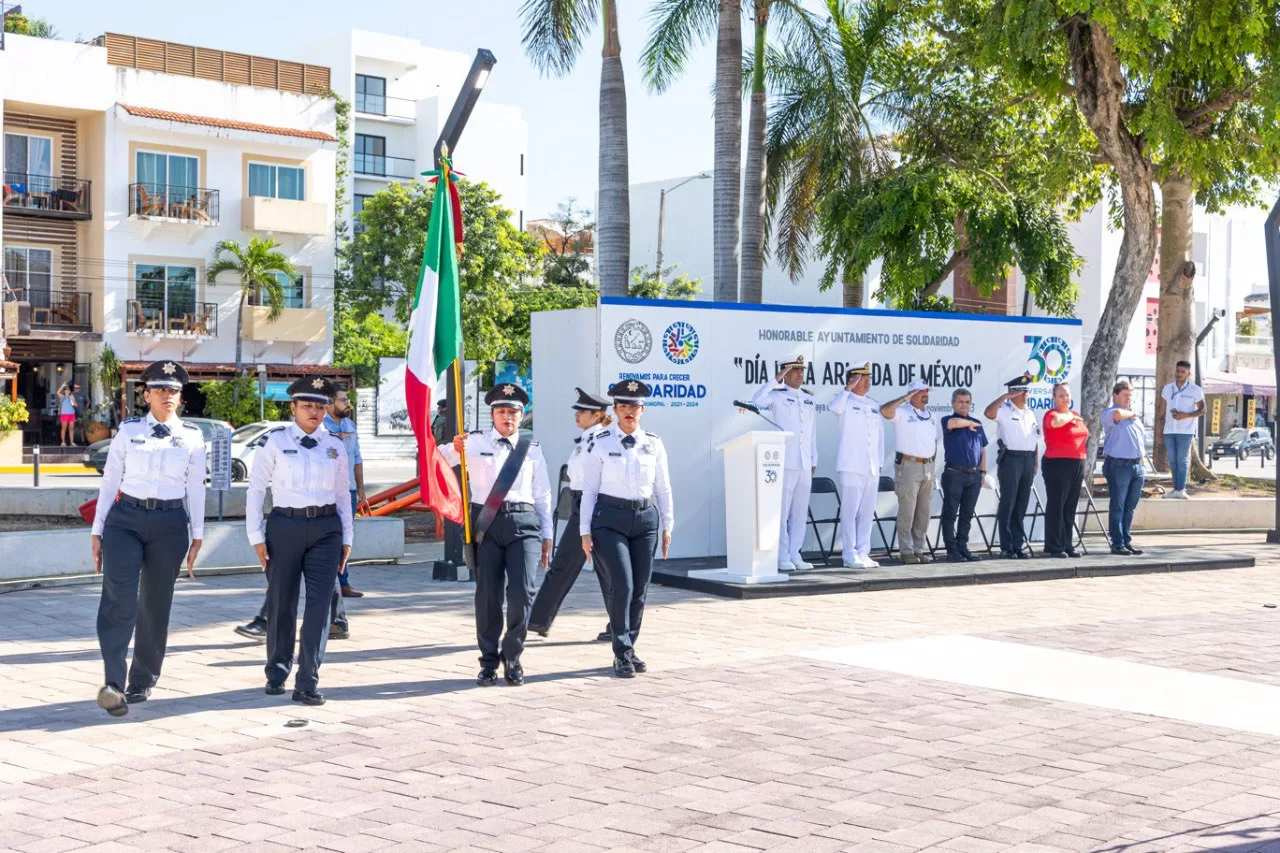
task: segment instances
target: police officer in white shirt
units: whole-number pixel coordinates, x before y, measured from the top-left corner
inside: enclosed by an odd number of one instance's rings
[[[174,361],[161,361],[148,366],[141,375],[149,410],[148,416],[125,419],[110,446],[97,501],[91,539],[95,572],[104,574],[96,627],[105,670],[105,684],[98,693],[97,704],[114,717],[125,716],[129,704],[145,701],[160,676],[165,651],[175,581],[185,552],[188,576],[194,578],[193,567],[203,540],[206,446],[199,428],[176,417],[183,385],[190,379],[186,370]],[[135,639],[133,659],[126,678],[126,658],[131,637]]]
[[[997,423],[997,474],[1000,493],[997,511],[997,523],[1002,557],[1008,559],[1030,559],[1024,521],[1037,468],[1037,460],[1041,434],[1039,419],[1027,404],[1029,386],[1034,379],[1029,373],[1006,382],[1007,391],[988,405],[984,412],[985,417]]]
[[[465,451],[472,519],[471,528],[476,547],[476,619],[481,668],[476,684],[488,687],[496,683],[499,661],[507,683],[517,687],[525,681],[520,657],[524,649],[536,584],[537,567],[546,567],[551,553],[553,530],[551,490],[542,449],[529,435],[521,435],[518,428],[529,398],[519,385],[503,384],[489,390],[484,400],[491,408],[492,428],[454,437],[453,444],[441,447],[441,454],[451,467],[459,463],[460,453]],[[505,587],[507,610],[504,637],[502,601]]]
[[[750,400],[761,411],[771,412],[771,421],[792,434],[786,439],[782,499],[782,515],[778,551],[780,572],[813,567],[800,556],[805,536],[812,480],[817,461],[816,426],[816,407],[811,393],[800,387],[804,380],[805,364],[803,355],[781,364],[781,370],[775,381],[763,383]]]
[[[871,528],[874,517],[883,452],[883,424],[879,404],[867,396],[871,383],[871,369],[869,360],[853,363],[846,375],[846,386],[836,394],[828,405],[829,410],[838,416],[841,430],[836,470],[839,480],[842,523],[842,554],[844,567],[852,568],[874,568],[880,565],[869,556]]]
[[[248,538],[268,576],[268,602],[266,694],[281,695],[293,666],[300,584],[305,580],[305,600],[293,701],[309,705],[324,705],[325,699],[318,691],[318,673],[326,646],[330,602],[339,572],[346,565],[354,535],[346,453],[343,442],[321,425],[335,392],[332,382],[319,376],[296,380],[288,387],[294,423],[269,430],[257,442],[246,494],[246,525]],[[273,509],[263,525],[263,506],[266,489],[271,488]]]
[[[638,427],[651,387],[639,380],[622,380],[607,389],[613,400],[617,424],[592,436],[585,464],[580,526],[583,547],[608,578],[606,605],[610,621],[615,675],[626,679],[647,671],[647,664],[634,655],[651,575],[654,548],[661,529],[661,549],[664,560],[668,554],[674,520],[666,449],[659,437]]]
[[[580,505],[583,485],[586,454],[592,436],[609,425],[611,420],[606,413],[611,401],[602,396],[576,388],[578,399],[572,406],[576,426],[583,432],[574,441],[574,447],[566,465],[569,488],[571,492],[572,510],[532,607],[529,630],[542,636],[546,636],[567,594],[576,581],[587,559],[581,546],[580,525]],[[602,573],[597,571],[604,591],[607,581]]]
[[[933,563],[927,536],[934,482],[934,473],[938,439],[938,420],[928,408],[929,385],[921,380],[915,380],[909,386],[905,395],[882,406],[880,411],[883,417],[893,422],[895,429],[895,489],[898,500],[897,537],[902,560],[906,564]]]

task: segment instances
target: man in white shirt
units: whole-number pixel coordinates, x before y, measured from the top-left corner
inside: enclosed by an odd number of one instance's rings
[[[1037,455],[1041,434],[1039,420],[1027,404],[1029,386],[1034,379],[1029,373],[1024,374],[1005,383],[1007,391],[991,402],[984,411],[985,418],[997,422],[997,474],[1000,493],[997,511],[997,521],[1002,557],[1008,559],[1030,559],[1026,547],[1027,537],[1024,520],[1037,468]]]
[[[1190,381],[1191,366],[1189,361],[1179,360],[1175,368],[1175,381],[1168,384],[1162,389],[1157,417],[1164,420],[1163,434],[1173,481],[1173,490],[1163,496],[1168,499],[1187,499],[1186,489],[1191,446],[1197,434],[1198,421],[1205,413],[1204,395],[1201,388]]]
[[[850,568],[874,568],[880,565],[869,556],[871,528],[874,517],[883,452],[883,425],[879,404],[867,396],[871,383],[871,370],[869,360],[853,363],[846,375],[846,387],[835,394],[827,408],[838,416],[841,433],[836,467],[840,491],[843,565]]]
[[[769,412],[772,420],[783,430],[791,433],[785,445],[782,510],[778,555],[780,571],[813,568],[800,555],[805,536],[811,488],[817,460],[816,427],[816,408],[811,392],[801,388],[805,372],[805,361],[801,354],[781,365],[781,371],[774,381],[764,383],[753,396],[751,402],[762,412]]]
[[[937,450],[938,421],[928,409],[929,385],[917,379],[910,384],[905,395],[883,405],[880,410],[882,417],[893,422],[895,429],[895,489],[898,499],[897,539],[903,562],[908,564],[933,563],[927,538]]]

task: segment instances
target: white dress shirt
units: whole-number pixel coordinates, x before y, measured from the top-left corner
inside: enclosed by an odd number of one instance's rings
[[[1039,420],[1029,406],[1020,409],[1010,400],[1005,400],[996,412],[997,438],[1003,441],[1007,449],[1017,451],[1034,451],[1038,449],[1041,431]]]
[[[154,431],[159,422],[149,413],[144,417],[127,419],[121,425],[110,446],[98,497],[92,535],[102,535],[106,520],[119,492],[141,499],[175,500],[186,497],[192,539],[203,539],[206,446],[200,429],[173,416],[162,425],[169,432],[162,437],[155,436]]]
[[[846,389],[840,389],[828,405],[829,410],[838,416],[841,431],[836,470],[842,473],[853,473],[868,476],[879,477],[883,454],[883,428],[884,420],[880,413],[880,405],[869,397],[857,395]]]
[[[602,424],[595,424],[582,432],[581,436],[574,440],[574,447],[566,464],[570,490],[582,492],[584,480],[584,471],[585,459],[591,436],[605,428]]]
[[[788,469],[800,469],[808,472],[816,467],[818,456],[816,438],[816,409],[812,394],[770,381],[763,384],[753,395],[751,402],[762,411],[770,412],[773,420],[781,429],[793,433],[786,440],[784,467]]]
[[[1199,418],[1193,418],[1174,420],[1172,416],[1174,412],[1187,413],[1195,413],[1199,403],[1204,400],[1204,394],[1201,388],[1188,379],[1180,389],[1175,382],[1168,383],[1163,389],[1161,395],[1166,402],[1163,434],[1182,434],[1197,435]]]
[[[896,452],[925,459],[930,459],[936,456],[938,439],[938,418],[929,410],[918,410],[908,402],[904,402],[897,407],[893,419],[895,430]]]
[[[502,468],[520,437],[518,430],[507,440],[495,429],[471,432],[466,437],[466,456],[470,502],[484,505]],[[545,458],[538,442],[534,439],[516,477],[504,500],[508,502],[532,503],[539,519],[542,539],[551,539],[553,535],[552,498]],[[440,446],[440,453],[451,467],[459,464],[459,455],[450,442]]]
[[[590,535],[591,522],[598,496],[603,494],[626,500],[656,500],[662,528],[668,533],[673,532],[674,518],[667,455],[662,441],[655,435],[638,428],[630,435],[636,440],[629,448],[622,443],[627,436],[616,426],[598,431],[590,440],[584,468],[584,484],[580,510],[580,534]]]
[[[311,435],[317,445],[308,449],[301,442],[308,435],[295,423],[270,430],[258,439],[246,496],[246,525],[249,541],[253,546],[265,542],[263,508],[266,488],[271,487],[273,507],[303,508],[335,505],[342,525],[343,545],[352,545],[353,525],[346,453],[343,442],[320,425]]]

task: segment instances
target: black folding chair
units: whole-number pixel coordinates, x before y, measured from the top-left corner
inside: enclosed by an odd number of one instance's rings
[[[808,511],[808,522],[818,543],[819,550],[818,554],[826,565],[830,565],[832,555],[835,549],[836,539],[840,531],[842,507],[838,488],[834,480],[828,477],[815,477],[812,481],[810,504]],[[815,518],[812,506],[812,500],[815,495],[833,495],[835,502],[835,516],[826,518]],[[818,524],[832,524],[830,545],[824,546]]]
[[[1084,537],[1088,530],[1089,521],[1091,517],[1096,521],[1099,531],[1110,548],[1111,543],[1108,526],[1094,500],[1092,494],[1087,477],[1086,482],[1082,490],[1085,500],[1084,509],[1078,509],[1074,525],[1076,543],[1082,552],[1087,554],[1088,552]]]
[[[880,495],[886,493],[895,493],[895,485],[892,477],[882,474],[878,482],[876,510],[873,517],[873,522],[884,546],[884,556],[891,557],[895,550],[896,532],[896,493],[894,498],[895,508],[893,513],[888,519],[884,518],[888,513],[882,514],[880,510]],[[883,526],[886,520],[891,521],[893,525],[891,532],[886,536]]]

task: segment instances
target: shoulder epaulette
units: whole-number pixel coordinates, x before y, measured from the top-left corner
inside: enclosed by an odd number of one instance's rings
[[[659,438],[658,434],[651,431],[646,430],[646,435],[655,438]]]
[[[592,440],[606,436],[610,434],[610,430],[607,428],[597,432],[592,436]]]
[[[188,429],[199,431],[199,427],[193,424],[184,421],[182,425]]]
[[[273,433],[279,432],[287,429],[287,426],[278,426],[267,430],[268,434]]]
[[[573,442],[574,444],[578,444],[582,442],[582,438],[580,435],[579,437],[574,439]]]
[[[467,434],[474,435],[478,435],[483,433],[485,431],[481,430],[478,429],[476,430],[471,431]]]
[[[273,430],[265,433],[255,440],[253,444],[254,447],[262,447],[266,445],[269,439],[270,432],[275,431]]]
[[[813,392],[807,389],[801,388],[800,391],[811,396],[813,395]]]
[[[142,417],[133,417],[125,419],[122,423],[127,424],[140,422],[144,420]]]

